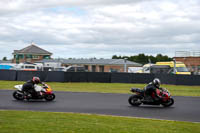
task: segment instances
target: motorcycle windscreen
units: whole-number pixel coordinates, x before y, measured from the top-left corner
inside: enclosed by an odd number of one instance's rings
[[[39,92],[42,91],[43,88],[41,86],[37,85],[34,86],[35,90],[35,91]]]
[[[23,86],[24,85],[16,85],[13,87],[21,91]]]

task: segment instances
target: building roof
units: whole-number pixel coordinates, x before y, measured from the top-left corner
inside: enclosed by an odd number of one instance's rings
[[[81,65],[85,64],[92,65],[123,65],[125,64],[125,60],[123,59],[45,59],[41,61],[38,61],[42,63],[49,62],[60,62],[64,64],[69,64],[73,65],[74,64]],[[141,66],[143,65],[135,62],[134,62],[126,60],[126,64],[128,65],[137,66]]]
[[[175,51],[175,57],[200,57],[200,50],[196,50],[194,51]]]
[[[32,43],[32,44],[20,50],[14,50],[14,53],[12,54],[38,54],[47,55],[51,55],[53,54],[39,47]]]

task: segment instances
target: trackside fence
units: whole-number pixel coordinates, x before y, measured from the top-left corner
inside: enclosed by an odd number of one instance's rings
[[[182,75],[162,74],[154,74],[124,73],[115,73],[95,72],[69,72],[49,71],[25,71],[5,70],[0,70],[0,80],[21,81],[26,81],[30,79],[34,76],[39,76],[42,81],[47,82],[91,82],[112,83],[147,83],[151,82],[154,78],[158,78],[161,80],[162,84],[183,85],[200,85],[200,75]]]

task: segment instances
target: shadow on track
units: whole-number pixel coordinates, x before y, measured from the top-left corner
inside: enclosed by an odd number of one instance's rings
[[[57,101],[52,101],[38,100],[32,99],[30,100],[13,100],[11,101],[16,102],[21,103],[19,102],[24,103],[53,103]]]
[[[140,109],[138,108],[145,109],[162,109],[169,110],[167,109],[172,109],[176,108],[173,106],[169,107],[166,107],[155,105],[143,105],[139,106],[127,106],[130,108],[136,108]]]

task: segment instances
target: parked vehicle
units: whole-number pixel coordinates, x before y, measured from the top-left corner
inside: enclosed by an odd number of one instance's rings
[[[27,96],[23,91],[22,89],[23,85],[16,85],[13,87],[17,89],[17,90],[13,92],[13,97],[17,100],[22,100],[27,99],[25,100],[34,99],[45,99],[47,101],[51,101],[55,99],[55,95],[52,90],[52,89],[49,85],[45,84],[42,86],[37,85],[35,84],[34,88],[36,92],[40,92],[36,94],[31,94],[31,96]]]
[[[161,74],[159,73],[166,74],[180,74],[189,75],[191,74],[184,63],[180,62],[171,61],[169,62],[156,62],[156,64],[145,64],[141,70],[137,71],[137,73],[150,73]]]
[[[132,87],[131,92],[136,93],[134,94],[133,95],[129,97],[128,101],[130,105],[134,106],[138,106],[142,104],[153,105],[163,105],[164,107],[168,107],[174,104],[174,100],[171,96],[169,91],[167,89],[163,89],[163,91],[162,91],[158,89],[156,91],[157,95],[161,97],[162,100],[153,100],[153,102],[147,101],[145,99],[145,90],[137,88],[133,88]],[[155,98],[155,93],[152,93],[152,98]]]
[[[0,70],[9,70],[13,69],[13,66],[12,65],[8,65],[0,64]]]
[[[142,69],[141,69],[135,72],[138,73],[151,73],[150,68],[155,64],[147,64],[143,65]]]
[[[34,71],[41,70],[41,69],[38,65],[34,64],[31,64],[27,63],[29,64],[25,63],[19,63],[21,64],[16,64],[14,68],[16,70],[30,71]]]
[[[68,66],[66,69],[67,72],[85,72],[86,71],[84,67],[82,66]]]

